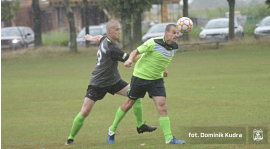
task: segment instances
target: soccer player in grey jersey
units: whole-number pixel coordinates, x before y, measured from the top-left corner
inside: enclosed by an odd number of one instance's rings
[[[129,54],[123,52],[119,49],[115,43],[120,39],[121,28],[119,22],[111,20],[107,23],[106,27],[108,36],[97,36],[93,37],[89,35],[85,35],[84,39],[95,42],[100,43],[98,52],[97,53],[97,63],[91,75],[87,91],[82,108],[80,112],[74,119],[71,131],[67,141],[66,141],[65,145],[69,145],[73,143],[75,135],[77,134],[83,125],[85,119],[89,114],[96,101],[103,99],[107,92],[114,95],[115,93],[121,95],[126,96],[128,90],[130,85],[122,80],[118,68],[118,61],[125,62],[129,58]],[[136,119],[137,125],[137,132],[140,133],[147,132],[151,132],[157,129],[157,127],[151,127],[143,123],[142,116],[142,102],[140,98],[133,106],[133,111]],[[133,61],[136,61],[140,57],[136,57],[138,58]]]

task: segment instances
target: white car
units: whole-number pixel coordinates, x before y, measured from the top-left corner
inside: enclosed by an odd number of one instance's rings
[[[202,30],[199,35],[199,38],[202,40],[228,40],[229,26],[229,18],[216,18],[218,19],[213,19],[208,22],[205,27],[206,28],[201,28]],[[244,37],[244,33],[243,28],[235,19],[234,24],[234,29],[235,38],[237,39],[241,39]]]
[[[21,27],[10,27],[2,28],[1,31],[1,49],[11,49],[15,50],[23,48],[27,48],[29,46],[34,46],[34,34],[33,30],[29,27],[25,27],[19,26]]]
[[[142,38],[142,42],[144,42],[151,38],[162,36],[164,36],[165,32],[165,29],[168,24],[176,24],[174,23],[163,23],[159,24],[156,24],[151,27]],[[183,39],[182,38],[182,36],[183,34],[179,32],[179,40]]]
[[[266,17],[259,23],[261,24],[256,24],[257,27],[254,31],[254,37],[257,39],[264,37],[270,37],[270,16]]]

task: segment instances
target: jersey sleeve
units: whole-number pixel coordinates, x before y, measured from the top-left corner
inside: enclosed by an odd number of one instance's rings
[[[129,58],[129,54],[125,53],[119,49],[119,48],[112,44],[108,46],[110,47],[109,48],[111,53],[111,57],[113,61],[119,61],[124,62]]]
[[[137,48],[137,49],[140,54],[148,52],[153,51],[155,44],[155,43],[153,39],[150,39],[148,40],[142,44],[142,45]]]

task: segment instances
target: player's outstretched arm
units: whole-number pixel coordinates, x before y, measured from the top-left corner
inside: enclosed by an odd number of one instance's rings
[[[141,58],[142,54],[140,54],[136,56],[133,60],[133,62],[136,62]]]
[[[104,36],[98,35],[93,37],[93,36],[86,34],[88,35],[85,35],[83,39],[88,40],[86,41],[91,41],[96,43],[100,43],[100,39]]]
[[[130,67],[132,66],[134,60],[133,60],[139,53],[137,49],[132,52],[131,53],[129,57],[125,62],[124,65],[129,68]]]

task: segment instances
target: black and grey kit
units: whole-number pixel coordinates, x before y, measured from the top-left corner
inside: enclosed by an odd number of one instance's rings
[[[87,97],[95,101],[100,100],[104,97],[107,92],[113,94],[121,90],[129,84],[122,80],[118,69],[118,61],[124,62],[129,58],[129,54],[122,52],[115,43],[112,42],[107,36],[103,36],[100,41],[99,50],[98,48],[97,57],[97,64],[94,69],[90,78],[89,84],[87,91],[86,97]]]

